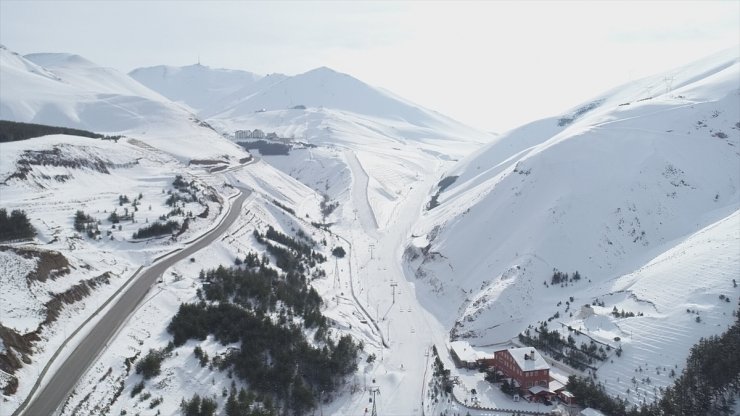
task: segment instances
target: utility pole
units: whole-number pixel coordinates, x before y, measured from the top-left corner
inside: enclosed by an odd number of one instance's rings
[[[392,304],[395,304],[395,288],[397,287],[397,283],[395,281],[391,281],[390,285],[392,289]]]
[[[663,80],[665,82],[666,86],[666,94],[668,94],[672,89],[672,84],[675,78],[675,76],[669,76],[671,77],[665,76]]]
[[[338,261],[338,257],[335,257],[335,268],[334,275],[335,273],[334,283],[334,287],[335,289],[339,287],[339,274]]]
[[[374,244],[370,244],[369,246],[370,256],[371,261],[373,258],[373,250],[375,246]]]
[[[377,404],[377,401],[376,396],[380,394],[379,388],[377,385],[375,386],[370,387],[370,392],[372,395],[372,402],[373,404],[372,409],[371,416],[378,416],[376,402]]]

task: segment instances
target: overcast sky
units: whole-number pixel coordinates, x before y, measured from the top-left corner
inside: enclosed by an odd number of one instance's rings
[[[0,1],[0,43],[19,53],[46,52],[73,52],[97,63],[127,72],[139,66],[194,64],[198,58],[207,66],[249,70],[261,74],[277,72],[293,75],[320,66],[331,67],[476,127],[500,132],[534,119],[560,113],[601,92],[628,81],[678,66],[722,49],[740,47],[740,2],[601,2],[387,2],[363,3],[356,2],[126,1]]]

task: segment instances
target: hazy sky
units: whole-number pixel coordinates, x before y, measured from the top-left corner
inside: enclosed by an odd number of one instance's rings
[[[597,94],[632,79],[667,70],[728,47],[740,47],[740,1],[704,2],[502,2],[351,2],[133,1],[0,1],[0,43],[19,53],[46,52],[75,52],[99,64],[127,72],[137,67],[162,64],[185,65],[195,63],[199,55],[203,65],[247,70],[262,74],[277,72],[295,75],[318,66],[329,66],[479,128],[501,131],[534,119],[559,113]]]

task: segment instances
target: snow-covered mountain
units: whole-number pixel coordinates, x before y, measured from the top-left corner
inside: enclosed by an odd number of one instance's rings
[[[374,221],[382,228],[391,217],[394,210],[404,199],[401,195],[435,170],[446,168],[493,138],[490,134],[475,129],[351,77],[327,68],[319,68],[297,76],[270,75],[240,89],[221,100],[220,104],[199,113],[200,117],[222,133],[229,135],[238,130],[260,129],[267,133],[273,132],[294,148],[288,156],[265,157],[270,163],[332,199],[351,190],[351,181],[357,177],[348,166],[356,161],[368,177],[367,193],[373,204]],[[346,151],[354,152],[351,157]]]
[[[65,54],[35,54],[24,57],[2,48],[0,52],[0,62],[3,88],[0,92],[0,118],[7,120],[64,126],[106,132],[121,132],[144,127],[155,122],[172,123],[176,121],[187,120],[190,116],[185,110],[171,103],[160,95],[144,87],[128,77],[114,70],[100,67],[77,55]],[[147,114],[146,121],[141,114]]]
[[[199,64],[180,67],[162,65],[135,69],[129,73],[129,76],[173,101],[187,105],[197,112],[209,109],[218,104],[224,99],[239,90],[250,87],[264,77],[246,71],[212,68]]]
[[[293,76],[271,74],[263,77],[246,71],[211,68],[197,64],[183,67],[162,66],[134,69],[129,75],[144,85],[172,100],[186,105],[193,109],[201,119],[211,121],[225,133],[244,128],[261,128],[282,133],[287,131],[296,136],[306,136],[308,127],[303,112],[297,109],[321,113],[320,118],[350,118],[359,116],[367,120],[393,125],[395,130],[402,130],[395,135],[418,136],[410,131],[422,129],[431,137],[453,136],[472,137],[490,139],[486,134],[463,125],[443,115],[426,109],[382,89],[371,86],[351,76],[323,67]]]
[[[134,389],[145,382],[129,365],[151,349],[165,348],[171,338],[166,326],[182,302],[196,302],[203,283],[198,278],[199,270],[231,265],[250,251],[272,256],[253,234],[271,227],[314,243],[327,256],[340,246],[348,255],[312,267],[307,281],[321,295],[333,337],[348,334],[364,343],[355,375],[321,407],[326,414],[363,414],[367,409],[370,382],[383,392],[376,402],[387,414],[419,414],[421,397],[425,414],[449,412],[455,404],[432,396],[433,347],[460,383],[453,388],[461,401],[472,387],[489,406],[536,411],[540,404],[511,402],[476,371],[456,370],[446,349],[450,336],[467,339],[478,347],[505,348],[522,332],[543,322],[579,344],[594,340],[608,349],[608,360],[590,363],[610,392],[636,402],[657,396],[656,388],[673,382],[665,365],[679,372],[690,347],[700,337],[720,333],[732,320],[740,267],[740,66],[737,51],[719,54],[690,65],[616,88],[560,116],[537,121],[501,135],[482,132],[347,75],[323,67],[295,76],[254,74],[199,66],[142,68],[125,75],[70,54],[34,54],[25,57],[0,49],[0,118],[76,127],[127,136],[118,142],[58,135],[0,144],[2,207],[24,209],[37,232],[34,242],[67,258],[73,270],[66,278],[26,285],[32,263],[22,252],[0,252],[5,264],[2,326],[22,334],[37,328],[42,337],[27,363],[16,370],[20,388],[0,414],[9,414],[29,391],[38,371],[66,336],[67,326],[76,327],[137,270],[168,251],[184,247],[222,219],[237,193],[235,184],[252,190],[237,221],[220,239],[169,270],[76,387],[63,414],[99,414],[101,410],[176,413],[182,400],[196,393],[225,405],[224,391],[240,379],[229,372],[208,370],[194,354],[196,345],[210,357],[225,357],[236,344],[224,345],[211,336],[176,348],[138,397]],[[246,164],[248,153],[207,126],[224,134],[255,129],[277,133],[270,144],[288,147],[287,154],[265,155]],[[48,300],[98,276],[104,285],[64,310],[58,321],[40,325]],[[132,234],[156,218],[184,219],[194,217],[181,237],[137,241]],[[74,228],[78,208],[100,222],[103,237],[87,236]],[[171,201],[178,191],[176,175],[182,175],[197,197]],[[629,381],[647,363],[651,363],[649,380]],[[136,214],[116,225],[108,211]],[[0,386],[12,385],[11,374],[0,374]],[[569,275],[556,283],[553,268]]]
[[[77,55],[62,53],[42,53],[22,56],[0,46],[0,119],[85,129],[102,133],[124,134],[142,139],[149,144],[176,155],[184,160],[226,156],[234,158],[246,157],[246,153],[224,139],[183,106],[174,103],[128,76],[113,69],[101,67]]]
[[[612,344],[621,337],[626,359],[607,368],[600,378],[625,383],[638,363],[658,359],[661,341],[671,344],[671,364],[679,365],[699,336],[722,332],[732,320],[730,309],[718,296],[738,297],[731,279],[737,277],[740,246],[740,70],[737,50],[730,50],[669,72],[624,85],[598,97],[561,116],[537,121],[506,133],[441,176],[441,184],[433,189],[438,206],[425,212],[412,233],[416,237],[407,252],[409,270],[418,280],[416,290],[423,304],[458,336],[472,339],[477,344],[503,343],[541,321],[549,321],[552,329],[569,327],[584,329],[589,336]],[[596,316],[587,321],[578,311],[583,304],[597,304]],[[552,282],[553,268],[571,275],[565,282]],[[644,314],[627,318],[612,316],[613,308]],[[700,314],[703,324],[694,323],[687,310]],[[711,256],[697,241],[712,242]],[[616,383],[613,392],[623,394],[626,387]],[[665,373],[655,385],[670,383]],[[630,400],[641,399],[634,386]],[[581,279],[571,279],[576,270]]]
[[[371,86],[349,75],[337,72],[327,67],[322,67],[271,83],[261,90],[255,91],[250,95],[245,95],[241,101],[213,116],[215,118],[236,118],[264,110],[284,110],[299,106],[330,109],[364,115],[370,117],[404,121],[413,125],[431,127],[438,125],[446,117],[422,108],[390,93]]]

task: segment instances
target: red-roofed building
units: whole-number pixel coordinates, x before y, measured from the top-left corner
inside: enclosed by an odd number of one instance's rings
[[[548,389],[550,380],[549,371],[550,366],[544,359],[535,349],[527,347],[528,348],[515,348],[502,350],[494,352],[494,365],[495,369],[503,373],[506,377],[514,379],[518,384],[522,391],[526,391],[532,387],[539,386]]]

